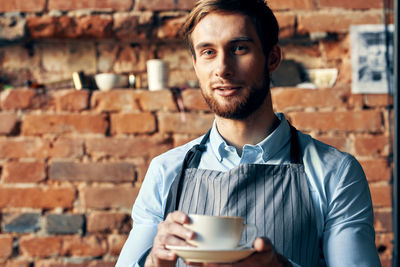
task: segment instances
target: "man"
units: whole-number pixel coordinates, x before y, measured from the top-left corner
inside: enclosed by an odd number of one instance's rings
[[[192,213],[243,216],[246,222],[257,225],[259,238],[254,241],[255,253],[238,262],[221,266],[318,266],[322,265],[335,266],[381,266],[374,243],[373,215],[371,199],[366,178],[358,162],[350,155],[337,150],[295,130],[282,115],[273,113],[269,84],[270,73],[278,67],[281,59],[281,52],[278,44],[278,25],[272,12],[262,0],[202,0],[197,3],[184,26],[184,33],[191,49],[195,71],[199,80],[202,94],[216,117],[211,130],[206,135],[155,158],[151,163],[132,211],[134,225],[116,266],[181,266],[185,263],[168,249],[166,245],[187,246],[186,240],[194,239],[194,233],[182,226],[189,221],[187,214]]]

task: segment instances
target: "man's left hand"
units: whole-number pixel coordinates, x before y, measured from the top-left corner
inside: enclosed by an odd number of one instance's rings
[[[191,264],[195,266],[212,267],[250,267],[248,266],[257,267],[266,267],[270,266],[277,267],[281,267],[292,266],[292,264],[283,256],[277,252],[269,239],[265,238],[257,238],[254,242],[254,248],[256,252],[247,258],[238,262],[229,264],[210,263],[196,264]]]

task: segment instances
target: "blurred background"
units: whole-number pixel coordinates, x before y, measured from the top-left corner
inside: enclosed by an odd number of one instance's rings
[[[180,36],[179,30],[195,0],[69,0],[0,0],[0,267],[114,266],[131,226],[130,212],[150,161],[154,156],[203,134],[212,125],[213,117],[202,99],[192,66],[191,57]],[[269,0],[269,4],[276,14],[281,29],[280,36],[284,60],[272,79],[272,96],[276,112],[284,112],[295,127],[341,150],[353,154],[362,164],[370,186],[375,216],[376,244],[383,266],[391,266],[393,247],[391,174],[392,170],[394,113],[392,92],[393,88],[393,1],[359,0]],[[166,66],[167,78],[161,90],[148,90],[147,63],[151,59],[160,59]],[[109,87],[100,89],[95,76],[101,73],[117,74]]]

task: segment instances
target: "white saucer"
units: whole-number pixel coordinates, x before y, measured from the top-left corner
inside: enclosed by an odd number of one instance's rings
[[[169,249],[182,258],[188,262],[197,262],[228,263],[232,263],[238,261],[247,257],[252,254],[255,250],[253,248],[243,247],[239,247],[235,249],[223,250],[219,249],[215,250],[205,249],[193,247],[185,246],[171,246],[167,245],[166,248]]]

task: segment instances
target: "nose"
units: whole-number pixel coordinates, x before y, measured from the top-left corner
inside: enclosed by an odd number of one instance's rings
[[[226,53],[220,53],[217,59],[217,63],[215,73],[216,76],[222,78],[228,78],[232,76],[233,76],[233,61],[230,55]]]

